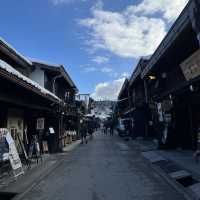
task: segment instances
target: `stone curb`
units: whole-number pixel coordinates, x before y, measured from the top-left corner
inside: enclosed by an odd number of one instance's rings
[[[21,199],[30,191],[40,182],[45,178],[50,175],[53,171],[54,170],[62,164],[63,160],[63,159],[54,164],[54,166],[53,166],[49,169],[42,175],[37,180],[33,181],[33,182],[22,194],[18,194],[17,196],[12,199],[15,200],[19,200]]]
[[[172,187],[179,193],[183,195],[184,196],[186,200],[196,200],[195,196],[191,192],[186,189],[188,188],[185,188],[177,183],[176,181],[172,179],[169,175],[165,174],[161,168],[149,162],[150,163],[153,170],[161,177]]]

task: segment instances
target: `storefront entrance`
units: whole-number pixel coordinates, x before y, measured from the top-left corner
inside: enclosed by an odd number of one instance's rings
[[[177,148],[190,149],[194,148],[193,147],[193,140],[191,118],[191,106],[183,102],[181,104],[180,100],[174,107],[174,141],[175,139],[174,143]]]

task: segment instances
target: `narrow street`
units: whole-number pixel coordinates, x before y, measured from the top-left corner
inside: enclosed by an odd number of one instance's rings
[[[23,196],[22,200],[81,200],[134,200],[181,200],[185,199],[182,195],[177,193],[173,188],[151,169],[150,164],[141,155],[137,147],[132,147],[131,142],[126,142],[117,136],[112,137],[108,135],[99,134],[94,137],[94,139],[87,144],[81,145],[68,154],[64,152],[63,156],[64,160],[58,168],[53,171],[44,179]]]

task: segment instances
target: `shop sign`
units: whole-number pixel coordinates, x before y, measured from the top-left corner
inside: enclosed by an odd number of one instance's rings
[[[36,129],[39,130],[44,130],[44,128],[45,118],[38,118],[37,120]]]
[[[49,130],[50,134],[55,134],[55,131],[53,127],[50,127]]]
[[[193,54],[193,55],[188,58],[180,65],[183,73],[187,81],[188,81],[197,77],[200,75],[200,49]]]

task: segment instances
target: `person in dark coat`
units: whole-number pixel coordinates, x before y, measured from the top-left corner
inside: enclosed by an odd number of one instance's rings
[[[89,121],[88,124],[88,133],[90,137],[91,140],[93,137],[93,126],[92,121]]]
[[[110,125],[110,135],[113,136],[114,132],[114,124],[111,120]]]
[[[85,121],[82,121],[80,125],[80,129],[81,139],[81,144],[85,143],[84,142],[84,140],[87,145],[87,126]]]

